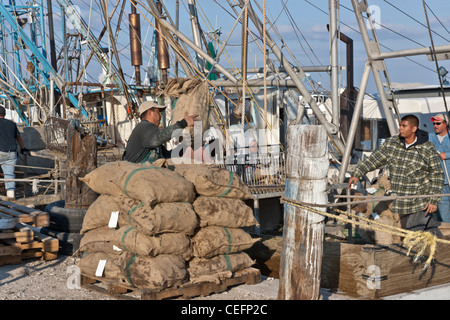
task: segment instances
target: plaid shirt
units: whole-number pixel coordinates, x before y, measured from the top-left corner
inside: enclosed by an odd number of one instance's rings
[[[428,135],[423,130],[418,130],[416,143],[406,149],[404,141],[399,135],[388,138],[382,146],[369,157],[357,165],[353,175],[360,179],[367,173],[386,165],[388,166],[392,192],[400,196],[423,195],[441,194],[443,189],[444,175],[435,146],[428,139]],[[392,211],[402,214],[408,214],[423,211],[427,203],[436,205],[440,199],[440,197],[424,198],[398,199],[393,202]]]

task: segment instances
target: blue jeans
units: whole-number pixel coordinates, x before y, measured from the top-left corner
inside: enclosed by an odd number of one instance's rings
[[[439,220],[446,223],[450,223],[450,196],[445,196],[447,197],[442,197],[438,204],[438,216]],[[450,194],[450,186],[445,184],[442,193],[445,194]]]
[[[17,162],[17,154],[14,150],[14,152],[1,152],[0,150],[0,162],[2,170],[4,174],[4,178],[7,179],[14,179],[15,177],[15,166]],[[16,186],[16,182],[5,182],[5,186],[6,190],[15,190]]]

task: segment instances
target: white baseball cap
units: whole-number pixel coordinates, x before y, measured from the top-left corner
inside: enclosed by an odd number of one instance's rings
[[[144,101],[139,107],[139,114],[143,114],[146,111],[152,108],[166,109],[166,106],[157,104],[152,101]]]

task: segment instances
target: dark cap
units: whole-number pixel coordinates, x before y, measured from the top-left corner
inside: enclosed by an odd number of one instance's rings
[[[0,106],[0,116],[5,116],[6,115],[6,111],[4,107],[2,106]]]

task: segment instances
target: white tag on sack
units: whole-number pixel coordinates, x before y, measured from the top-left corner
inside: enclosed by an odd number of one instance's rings
[[[365,190],[370,194],[374,194],[377,190],[376,188],[372,187]]]
[[[116,212],[111,212],[110,221],[109,219],[108,227],[111,228],[116,228],[118,223],[119,211],[114,211]]]
[[[113,246],[113,250],[116,251],[120,251],[118,252],[122,251],[122,249],[114,245]]]
[[[100,277],[103,275],[104,270],[107,260],[100,260],[97,267],[95,274],[95,276]]]

